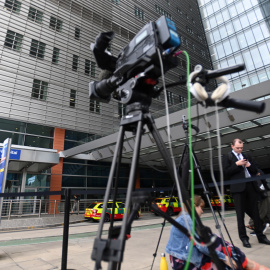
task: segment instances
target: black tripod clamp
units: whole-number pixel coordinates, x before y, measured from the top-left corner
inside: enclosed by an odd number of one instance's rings
[[[182,126],[185,132],[188,132],[188,124],[185,119],[185,117],[186,116],[182,115]],[[196,132],[196,134],[198,134],[200,130],[199,129],[198,127],[192,124],[191,123],[191,128],[195,130]]]

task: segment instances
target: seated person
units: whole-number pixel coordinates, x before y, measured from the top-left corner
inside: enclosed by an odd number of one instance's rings
[[[171,265],[173,270],[180,270],[185,268],[185,265],[188,258],[189,252],[190,239],[183,233],[174,226],[172,226],[169,240],[166,247],[165,251],[170,255],[170,259]],[[217,269],[211,258],[209,256],[209,251],[206,246],[198,245],[197,244],[193,247],[192,254],[190,260],[188,269],[191,270],[203,269],[206,270]],[[234,265],[235,269],[257,270],[270,270],[269,268],[262,266],[255,262],[247,258],[243,252],[239,248],[235,247],[236,251],[230,243],[226,242],[227,249]],[[224,264],[225,269],[231,269],[230,261],[225,249],[223,245],[222,239],[218,237],[216,241],[217,245],[216,249],[216,253],[218,257]],[[192,220],[190,216],[186,211],[182,211],[182,213],[177,217],[176,221],[182,226],[186,227],[185,218],[188,223],[190,228],[192,228]],[[203,208],[205,205],[204,201],[201,196],[195,195],[194,199],[195,209],[198,215],[201,216],[203,212]]]

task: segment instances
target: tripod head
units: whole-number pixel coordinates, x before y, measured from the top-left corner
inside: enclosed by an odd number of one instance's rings
[[[182,126],[185,132],[188,132],[188,124],[185,119],[185,115],[182,115]],[[197,135],[198,134],[200,130],[199,129],[198,127],[192,124],[191,127],[192,128],[196,131]]]

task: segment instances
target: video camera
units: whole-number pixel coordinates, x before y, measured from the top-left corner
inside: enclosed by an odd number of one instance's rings
[[[114,91],[113,98],[124,103],[129,103],[145,99],[151,100],[151,98],[159,95],[154,87],[158,82],[158,77],[162,75],[161,64],[161,60],[165,74],[170,69],[176,67],[178,63],[177,58],[173,56],[174,52],[180,47],[180,39],[177,33],[176,27],[174,22],[162,15],[157,21],[147,23],[136,35],[126,47],[122,50],[117,58],[110,55],[106,50],[114,36],[114,32],[107,32],[99,34],[96,39],[96,43],[91,45],[97,64],[103,70],[100,76],[100,81],[93,81],[89,83],[89,98],[103,102],[110,102],[111,95]],[[135,87],[137,93],[133,94]]]

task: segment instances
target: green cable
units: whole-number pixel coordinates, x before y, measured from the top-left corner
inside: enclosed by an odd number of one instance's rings
[[[186,51],[182,51],[182,53],[186,56],[187,62],[187,79],[188,99],[188,119],[189,147],[190,170],[191,172],[191,203],[192,223],[192,239],[190,244],[190,248],[188,257],[184,270],[187,270],[189,266],[190,259],[192,254],[193,248],[195,229],[195,215],[194,194],[194,174],[193,161],[192,140],[191,116],[191,99],[190,88],[188,80],[189,80],[190,68],[190,62],[188,53]]]

